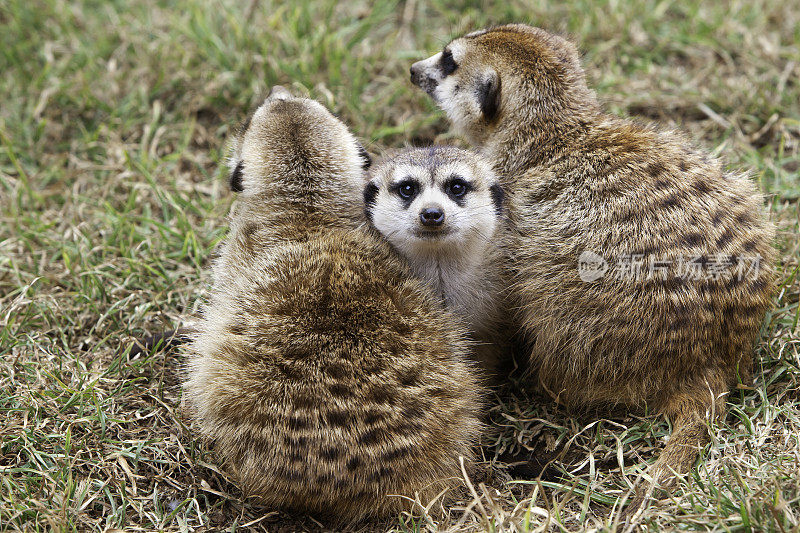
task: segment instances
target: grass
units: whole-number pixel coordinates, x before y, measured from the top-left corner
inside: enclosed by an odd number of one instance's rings
[[[276,82],[328,104],[376,152],[406,144],[454,141],[442,116],[406,79],[409,63],[440,49],[450,36],[491,24],[520,20],[570,35],[580,44],[591,82],[610,111],[684,129],[698,145],[722,156],[732,167],[749,169],[767,196],[766,206],[777,226],[782,285],[757,347],[755,388],[732,391],[729,416],[714,429],[715,438],[679,491],[646,512],[644,525],[653,529],[800,532],[800,282],[797,275],[800,262],[800,11],[792,3],[761,0],[714,2],[664,0],[431,2],[412,0],[339,3],[323,0],[302,3],[230,2],[211,8],[206,2],[5,0],[0,6],[0,248],[0,530],[17,530],[291,530],[319,528],[314,517],[285,515],[251,505],[216,465],[214,456],[191,432],[180,408],[179,357],[160,354],[131,358],[116,349],[130,336],[175,325],[196,311],[207,283],[208,260],[225,231],[224,217],[231,200],[218,170],[228,129]],[[499,475],[474,486],[474,497],[442,518],[401,517],[363,527],[401,531],[435,529],[546,530],[616,529],[620,496],[663,443],[669,428],[660,418],[606,413],[574,415],[518,391],[499,397],[482,450]],[[522,451],[549,465],[542,479],[510,478],[501,459]]]

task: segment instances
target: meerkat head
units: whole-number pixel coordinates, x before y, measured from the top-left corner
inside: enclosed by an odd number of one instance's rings
[[[401,254],[415,258],[426,256],[453,256],[472,253],[488,244],[499,226],[502,212],[503,192],[489,163],[474,153],[452,147],[431,147],[406,150],[374,166],[370,173],[370,179],[364,191],[365,212],[369,221]]]
[[[294,97],[283,87],[275,86],[264,101],[241,126],[234,136],[231,146],[229,185],[232,190],[246,197],[267,195],[276,198],[303,202],[323,198],[358,204],[371,160],[369,155],[344,124],[319,103],[310,99]]]
[[[446,114],[458,131],[474,144],[481,145],[495,132],[510,122],[516,130],[525,122],[535,125],[561,120],[569,120],[573,115],[584,116],[596,106],[596,99],[587,86],[576,47],[565,39],[540,29],[521,24],[512,24],[474,32],[453,40],[440,52],[411,66],[411,81],[427,92]]]

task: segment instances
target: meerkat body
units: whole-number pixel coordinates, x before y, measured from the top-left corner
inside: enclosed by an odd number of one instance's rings
[[[342,123],[315,101],[293,98],[277,87],[251,118],[239,137],[232,162],[231,187],[242,193],[230,221],[230,232],[213,267],[213,286],[194,339],[188,347],[189,370],[184,397],[202,433],[215,441],[215,448],[249,495],[270,506],[319,513],[344,522],[409,508],[407,498],[430,497],[455,484],[460,476],[459,455],[470,461],[479,430],[480,387],[468,361],[463,329],[386,243],[361,225],[361,196],[366,178],[358,143]]]
[[[762,196],[745,176],[723,172],[720,163],[692,149],[683,138],[604,114],[586,83],[575,46],[561,38],[524,25],[510,25],[470,34],[449,43],[443,52],[412,66],[412,81],[427,91],[451,119],[455,126],[493,162],[510,197],[509,208],[514,227],[507,252],[516,277],[513,287],[520,325],[529,342],[531,369],[542,387],[564,404],[581,407],[599,404],[622,404],[659,410],[673,420],[673,435],[653,468],[655,483],[670,481],[672,472],[687,473],[707,438],[707,417],[723,413],[726,393],[740,380],[750,381],[753,344],[770,303],[774,282],[773,228],[762,214]],[[595,268],[587,277],[578,262]]]
[[[508,315],[504,299],[507,282],[503,266],[500,240],[503,227],[503,192],[489,163],[473,153],[451,147],[432,147],[404,150],[371,168],[371,179],[365,190],[365,212],[370,223],[408,260],[412,270],[441,296],[449,309],[465,320],[476,342],[475,354],[487,372],[495,375],[509,356]]]

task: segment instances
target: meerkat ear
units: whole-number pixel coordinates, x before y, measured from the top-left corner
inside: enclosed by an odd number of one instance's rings
[[[376,198],[380,188],[372,181],[367,183],[363,192],[364,208],[364,212],[365,216],[370,223],[372,223],[372,212],[376,202]]]
[[[362,159],[362,170],[366,170],[370,168],[373,162],[371,157],[364,147],[359,143],[357,142],[359,155]]]
[[[500,79],[496,71],[492,70],[484,75],[483,79],[478,86],[478,97],[484,118],[488,121],[492,121],[497,115],[499,109],[500,103],[501,86]]]
[[[243,162],[239,161],[236,166],[231,173],[229,177],[229,181],[230,189],[234,192],[243,192]]]
[[[502,214],[503,210],[503,203],[505,198],[505,194],[503,188],[498,184],[496,183],[489,187],[491,196],[495,209],[498,214]]]

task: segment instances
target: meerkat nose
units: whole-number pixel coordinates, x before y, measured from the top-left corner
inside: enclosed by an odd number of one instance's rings
[[[415,85],[420,85],[421,81],[420,71],[421,69],[418,62],[411,65],[410,70],[410,81]]]
[[[435,227],[440,226],[443,224],[445,216],[441,208],[437,207],[425,207],[420,213],[420,221],[424,226]]]

